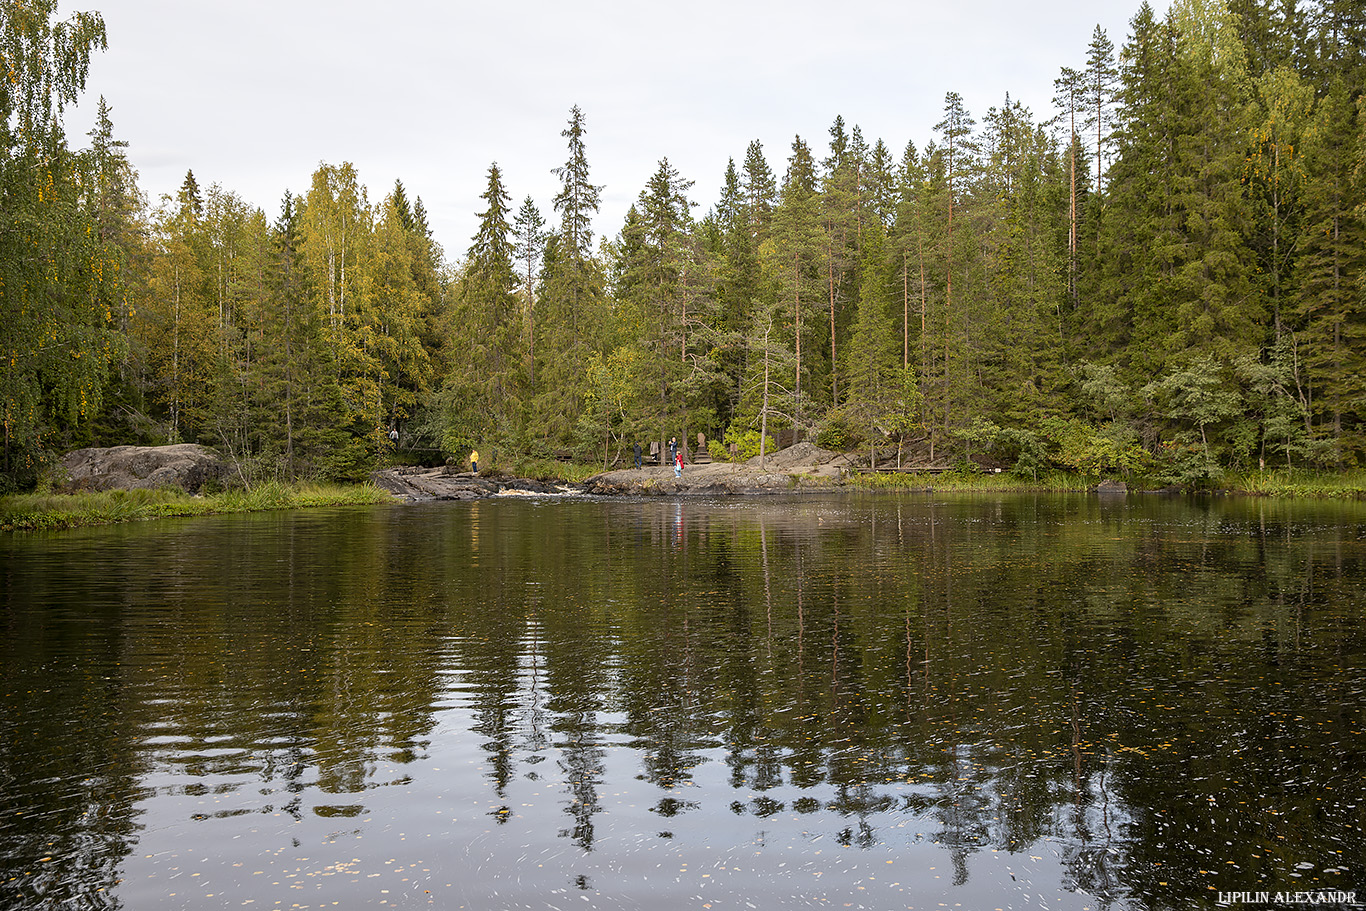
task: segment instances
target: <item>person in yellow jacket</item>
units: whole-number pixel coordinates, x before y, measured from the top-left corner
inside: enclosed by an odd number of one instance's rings
[[[478,474],[478,466],[479,454],[477,450],[473,450],[470,455],[471,468],[473,473]]]

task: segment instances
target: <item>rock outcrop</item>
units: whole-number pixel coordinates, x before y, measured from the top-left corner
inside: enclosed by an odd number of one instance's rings
[[[765,455],[762,467],[758,456],[741,463],[709,463],[685,466],[682,478],[675,478],[672,466],[651,466],[610,471],[590,478],[584,484],[585,493],[604,495],[669,496],[684,495],[726,495],[771,493],[814,488],[827,489],[838,484],[845,473],[847,458],[842,454],[822,449],[808,442],[802,442],[775,453]]]
[[[197,444],[178,444],[157,447],[123,446],[75,450],[62,456],[61,463],[66,472],[65,489],[77,490],[152,489],[166,487],[177,487],[196,494],[205,483],[223,478],[229,469],[213,451]]]
[[[575,494],[645,496],[720,495],[772,493],[811,488],[830,488],[843,476],[846,457],[805,442],[766,456],[762,468],[758,456],[744,463],[715,463],[686,466],[682,478],[675,479],[671,465],[611,471],[592,477],[581,484],[554,484],[525,479],[503,478],[457,470],[450,466],[439,468],[404,467],[376,471],[370,476],[374,484],[408,501],[477,499],[490,496]]]
[[[372,482],[400,498],[409,501],[452,500],[467,500],[502,495],[540,495],[576,492],[577,488],[549,484],[533,480],[484,476],[446,466],[437,468],[405,467],[379,470],[371,474]]]

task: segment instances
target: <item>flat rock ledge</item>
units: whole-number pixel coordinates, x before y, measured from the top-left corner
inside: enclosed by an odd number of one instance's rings
[[[559,486],[530,479],[486,477],[447,466],[437,468],[407,467],[377,470],[371,474],[371,481],[377,486],[406,501],[415,502],[438,500],[469,500],[504,495],[547,495],[577,492],[577,487]]]
[[[76,491],[85,490],[100,491],[178,487],[190,493],[197,493],[205,483],[224,478],[230,469],[214,451],[197,444],[176,444],[164,446],[148,447],[128,445],[104,448],[88,448],[71,451],[61,458],[61,464],[67,475],[61,489]]]
[[[685,466],[682,478],[675,478],[672,466],[652,466],[611,471],[593,477],[584,482],[584,493],[598,495],[661,496],[713,496],[767,494],[795,491],[826,490],[841,485],[848,459],[841,454],[819,448],[808,442],[802,442],[776,453],[766,455],[762,467],[757,456],[743,463],[709,463]]]
[[[496,496],[585,494],[599,496],[712,496],[766,494],[806,490],[828,490],[841,484],[848,458],[805,442],[766,456],[762,468],[757,457],[743,463],[712,463],[685,466],[682,478],[675,479],[671,465],[614,470],[592,477],[580,484],[550,483],[525,479],[484,476],[446,466],[435,468],[407,467],[378,470],[371,475],[372,483],[409,502],[440,500],[470,500]]]

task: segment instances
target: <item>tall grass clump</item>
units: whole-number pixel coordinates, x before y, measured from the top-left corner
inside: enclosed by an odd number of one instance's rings
[[[1253,495],[1323,499],[1358,499],[1366,497],[1366,470],[1356,469],[1340,472],[1332,472],[1310,469],[1279,469],[1268,471],[1253,471],[1226,475],[1224,481],[1228,489]]]

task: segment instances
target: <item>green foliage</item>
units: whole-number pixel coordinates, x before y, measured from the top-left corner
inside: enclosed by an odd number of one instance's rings
[[[815,439],[818,446],[834,451],[845,451],[855,439],[848,426],[843,422],[841,414],[837,413],[828,416],[818,427]]]
[[[728,446],[732,444],[737,445],[737,461],[743,462],[760,455],[761,441],[766,454],[771,454],[777,451],[776,440],[770,435],[762,439],[758,430],[750,429],[739,429],[732,427],[726,431],[722,445],[722,450],[729,460]]]
[[[1045,441],[1035,433],[1017,428],[1003,428],[991,422],[979,420],[962,434],[964,441],[983,447],[988,455],[995,459],[1013,463],[1012,473],[1022,477],[1028,476],[1036,481],[1040,470],[1048,465],[1049,460]]]
[[[965,441],[983,448],[991,458],[1012,464],[1012,474],[1037,481],[1041,473],[1059,470],[1090,476],[1142,475],[1153,463],[1150,456],[1127,427],[1112,422],[1098,426],[1073,418],[1047,418],[1033,430],[1016,427],[1001,427],[989,421],[979,421],[963,434]]]
[[[0,411],[5,435],[0,490],[34,485],[55,453],[82,444],[201,439],[225,452],[244,488],[300,477],[362,478],[389,457],[431,462],[482,441],[538,458],[570,449],[600,465],[635,441],[690,433],[803,431],[828,448],[896,446],[937,462],[976,450],[1036,483],[1058,469],[1211,486],[1223,473],[1268,465],[1349,467],[1366,458],[1366,235],[1359,27],[1337,0],[1312,19],[1213,0],[1178,0],[1163,17],[1142,5],[1120,55],[1099,27],[1055,84],[1063,131],[1008,96],[977,122],[951,90],[931,142],[893,161],[887,145],[836,116],[821,160],[795,136],[780,186],[757,141],[726,165],[716,206],[696,221],[691,182],[663,157],[619,229],[598,244],[593,223],[604,189],[590,180],[584,111],[571,109],[551,231],[529,196],[514,217],[503,171],[490,166],[476,234],[453,266],[433,240],[422,203],[401,182],[376,206],[352,164],[321,164],[302,198],[288,194],[275,223],[230,191],[187,174],[180,191],[148,209],[103,100],[86,151],[67,150],[60,114],[82,91],[92,55],[105,45],[103,20],[85,12],[57,22],[55,3],[0,0],[0,47],[10,75],[0,88],[0,196]]]
[[[0,82],[0,312],[0,422],[3,426],[3,450],[0,454],[0,489],[13,489],[33,483],[48,460],[73,440],[101,408],[111,367],[123,354],[124,337],[115,321],[123,291],[117,248],[99,229],[98,207],[85,185],[92,177],[91,162],[67,149],[61,114],[82,92],[93,53],[105,47],[105,26],[98,13],[77,13],[65,21],[54,20],[57,4],[51,0],[0,2],[0,59],[7,74]],[[109,138],[104,150],[111,160],[117,148]],[[113,160],[105,162],[112,178]]]
[[[1052,464],[1063,469],[1093,476],[1131,476],[1144,474],[1153,465],[1151,455],[1140,444],[1135,433],[1127,425],[1115,422],[1107,422],[1097,426],[1075,419],[1056,418],[1043,422],[1043,430],[1050,444]]]
[[[1209,430],[1240,415],[1240,401],[1237,391],[1229,386],[1224,366],[1213,357],[1201,355],[1193,358],[1185,366],[1174,369],[1165,376],[1144,386],[1140,393],[1156,405],[1160,416],[1179,427],[1188,428],[1178,433],[1177,440],[1184,440],[1192,427],[1199,435],[1205,463],[1215,465],[1215,452],[1210,443]]]

